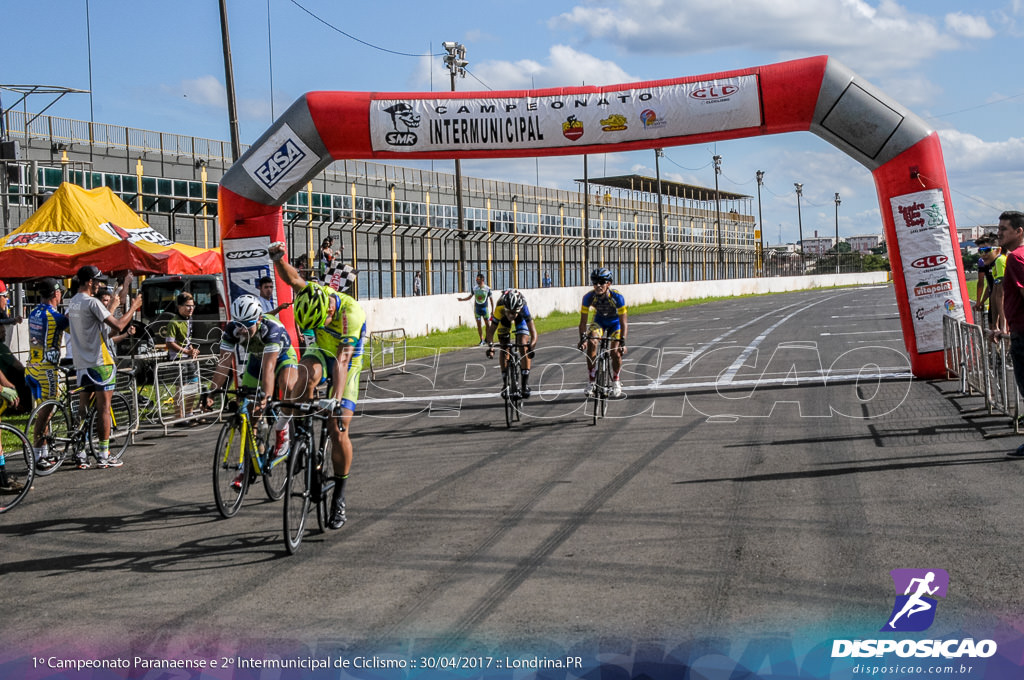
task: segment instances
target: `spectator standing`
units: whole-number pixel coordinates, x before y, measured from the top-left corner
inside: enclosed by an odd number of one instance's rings
[[[180,371],[181,389],[177,392],[176,402],[177,418],[182,419],[192,411],[193,403],[199,391],[199,378],[196,360],[199,355],[199,349],[193,342],[193,329],[192,318],[195,308],[195,302],[191,293],[180,293],[176,299],[177,310],[175,318],[170,321],[165,328],[165,340],[170,361],[183,361]]]
[[[542,287],[547,288],[552,287],[552,280],[548,271],[545,271],[543,276]]]
[[[16,325],[22,321],[22,317],[12,315],[9,305],[9,291],[4,282],[0,280],[0,371],[19,392],[19,403],[12,404],[12,407],[21,409],[31,405],[31,394],[25,383],[25,367],[11,351],[7,344],[7,327]]]
[[[264,276],[258,281],[259,289],[259,300],[264,314],[277,315],[292,303],[283,303],[275,306],[273,300],[275,282],[273,278],[269,276]]]
[[[326,279],[327,272],[331,269],[335,255],[333,249],[333,238],[329,236],[324,238],[317,255],[318,278],[322,281]]]
[[[416,271],[414,276],[413,283],[413,295],[418,296],[422,295],[422,277],[420,271]]]
[[[467,296],[458,298],[459,301],[465,301],[473,299],[474,303],[474,314],[477,326],[479,338],[479,345],[484,345],[485,325],[486,320],[491,316],[493,301],[491,296],[492,290],[485,282],[485,278],[483,273],[479,273],[476,277],[476,286]]]
[[[1007,258],[1002,289],[1002,306],[1010,338],[1010,353],[1013,364],[1014,376],[1019,391],[1024,391],[1024,212],[1016,211],[1005,211],[1000,215],[997,236],[1000,245]],[[1024,457],[1024,443],[1014,451],[1007,453],[1013,457]],[[993,333],[993,338],[997,340],[1007,334],[1005,330],[998,328]]]
[[[139,294],[133,299],[129,311],[119,319],[115,318],[94,295],[107,279],[96,266],[86,265],[79,269],[75,277],[78,283],[77,294],[69,301],[67,313],[78,383],[86,394],[92,394],[100,420],[99,440],[97,446],[99,468],[119,467],[124,463],[109,458],[109,438],[111,426],[110,409],[112,393],[115,387],[116,369],[112,351],[106,344],[102,330],[104,323],[119,334],[130,324],[133,316],[142,307],[142,298]],[[86,469],[90,466],[84,451],[76,456],[78,469]],[[79,402],[83,418],[89,401],[83,398]]]
[[[39,401],[59,398],[60,378],[58,368],[60,362],[62,341],[69,324],[67,317],[56,309],[63,299],[63,287],[56,278],[43,278],[34,285],[41,301],[29,313],[29,360],[26,370],[26,381],[34,399]],[[35,423],[31,437],[37,464],[45,470],[53,465],[44,439],[53,411],[52,406],[40,411]]]

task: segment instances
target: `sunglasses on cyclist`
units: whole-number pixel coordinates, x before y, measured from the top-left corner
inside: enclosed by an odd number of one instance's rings
[[[994,248],[989,246],[985,246],[983,247],[979,247],[978,250],[979,253],[985,253],[989,252]]]

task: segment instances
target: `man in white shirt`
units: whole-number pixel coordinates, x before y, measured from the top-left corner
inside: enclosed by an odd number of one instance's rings
[[[123,332],[142,305],[142,298],[139,294],[133,299],[129,311],[117,320],[95,295],[96,291],[106,283],[106,278],[96,266],[87,265],[80,268],[75,277],[78,283],[78,293],[68,302],[67,311],[75,367],[79,384],[85,393],[93,393],[96,409],[100,415],[100,430],[97,445],[99,468],[122,466],[122,461],[109,458],[109,439],[111,426],[110,409],[116,378],[116,368],[112,348],[107,345],[103,328],[104,324],[119,333]],[[76,461],[79,469],[86,469],[90,466],[85,451],[79,453]],[[87,399],[83,398],[80,402],[80,410],[83,414],[88,406]]]

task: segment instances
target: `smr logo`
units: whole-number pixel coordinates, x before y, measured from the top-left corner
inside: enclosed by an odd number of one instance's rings
[[[385,138],[388,144],[399,146],[413,146],[418,142],[418,136],[410,130],[419,127],[421,118],[408,103],[400,102],[383,110],[391,116],[393,131],[386,133]]]
[[[888,622],[880,631],[893,631],[912,632],[923,631],[930,627],[934,621],[937,603],[935,596],[945,598],[949,582],[949,574],[943,569],[895,569],[890,572],[897,593],[894,606]]]

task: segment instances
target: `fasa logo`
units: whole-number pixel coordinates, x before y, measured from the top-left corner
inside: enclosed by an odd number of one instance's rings
[[[256,258],[262,258],[268,256],[268,251],[264,249],[254,249],[250,250],[242,250],[225,253],[226,259],[234,260]]]
[[[929,268],[938,266],[946,263],[949,259],[944,255],[932,255],[919,258],[915,260],[910,265],[915,268]]]
[[[304,159],[306,155],[292,139],[287,139],[280,147],[271,154],[269,158],[254,170],[256,177],[268,188],[275,186],[293,168]]]
[[[699,100],[715,100],[728,97],[738,92],[739,88],[737,85],[726,84],[724,85],[712,85],[695,89],[689,96]]]
[[[944,569],[895,569],[890,572],[896,591],[896,599],[888,621],[881,631],[893,631],[912,632],[923,631],[930,627],[934,621],[937,603],[936,597],[946,597],[950,577]]]

